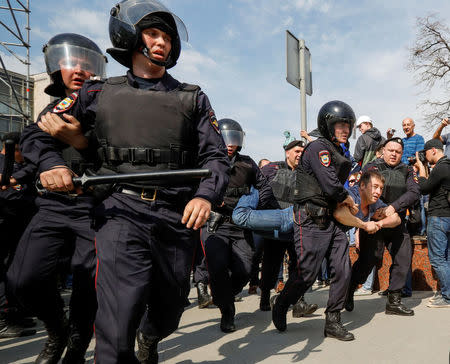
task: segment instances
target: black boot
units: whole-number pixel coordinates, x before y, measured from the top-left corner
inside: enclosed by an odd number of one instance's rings
[[[413,310],[408,308],[401,303],[401,292],[393,292],[389,291],[388,294],[388,300],[387,300],[385,313],[391,315],[413,316],[414,315],[414,311]]]
[[[286,319],[287,311],[288,313],[289,304],[283,304],[280,300],[280,295],[276,295],[271,298],[272,308],[272,321],[277,329],[282,332],[286,330],[287,326]]]
[[[226,333],[234,332],[236,329],[234,324],[235,308],[234,303],[233,303],[223,307],[220,307],[221,314],[222,314],[220,326],[221,330]]]
[[[269,311],[271,310],[270,299],[270,290],[261,290],[260,305],[260,310],[263,311]]]
[[[207,285],[201,282],[200,281],[197,285],[198,302],[198,306],[200,309],[205,308],[212,304],[212,297],[208,294]]]
[[[160,338],[156,336],[149,336],[145,335],[142,331],[138,330],[137,333],[137,341],[138,347],[137,358],[141,364],[158,364],[158,359],[157,346]]]
[[[0,338],[10,338],[26,336],[33,335],[36,333],[36,330],[27,328],[19,322],[16,321],[10,317],[8,313],[4,312],[0,312]]]
[[[326,321],[324,331],[324,336],[327,337],[335,338],[339,340],[345,341],[349,341],[354,340],[354,335],[345,328],[341,322],[341,316],[339,311],[334,312],[326,312]]]
[[[62,364],[85,364],[85,354],[90,343],[92,336],[92,332],[87,333],[82,336],[78,329],[71,325],[69,337],[67,345],[67,350],[63,360],[62,359]]]
[[[295,318],[298,318],[311,314],[317,310],[318,306],[317,304],[309,304],[305,301],[303,295],[297,302],[294,306],[293,304],[292,316]]]
[[[50,324],[44,322],[48,334],[48,338],[43,350],[40,353],[38,357],[35,362],[35,364],[56,364],[58,363],[67,344],[69,333],[69,327],[67,319],[64,315],[59,322]]]

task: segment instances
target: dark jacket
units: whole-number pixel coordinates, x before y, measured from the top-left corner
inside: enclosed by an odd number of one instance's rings
[[[375,154],[376,148],[386,140],[382,137],[380,132],[377,128],[373,127],[360,136],[357,141],[355,148],[353,157],[357,163],[362,163],[362,168],[366,164],[372,161],[376,158]]]
[[[430,173],[429,178],[419,177],[419,182],[420,192],[423,194],[430,194],[428,212],[429,216],[450,217],[450,205],[448,199],[448,193],[450,193],[450,160],[446,157],[442,157],[436,164]]]

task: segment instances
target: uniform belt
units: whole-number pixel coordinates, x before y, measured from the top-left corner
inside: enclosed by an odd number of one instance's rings
[[[116,192],[139,197],[143,200],[148,201],[155,201],[157,197],[157,191],[159,190],[152,188],[132,188],[119,186],[115,188]]]

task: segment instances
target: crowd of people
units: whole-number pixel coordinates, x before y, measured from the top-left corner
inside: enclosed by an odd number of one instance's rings
[[[23,132],[5,134],[1,155],[0,225],[3,237],[0,246],[0,338],[34,335],[35,316],[42,321],[49,336],[35,363],[57,364],[66,350],[62,363],[85,363],[85,354],[95,331],[95,363],[158,363],[158,343],[176,330],[188,301],[191,275],[197,288],[200,309],[215,303],[220,312],[220,331],[227,333],[235,331],[235,299],[248,283],[250,295],[260,291],[260,310],[271,311],[273,324],[279,332],[287,329],[286,315],[291,306],[294,318],[313,313],[319,306],[305,301],[305,294],[320,275],[330,285],[323,335],[348,342],[355,337],[341,322],[341,310],[353,311],[359,285],[365,284],[387,247],[392,259],[385,314],[411,316],[415,313],[400,300],[411,293],[411,234],[427,235],[430,260],[441,286],[428,307],[450,307],[450,270],[448,254],[450,227],[450,161],[444,153],[449,153],[449,134],[441,135],[449,120],[445,118],[429,142],[416,134],[413,120],[407,117],[402,124],[406,138],[395,137],[391,129],[384,139],[368,115],[357,118],[351,106],[341,101],[326,102],[319,111],[315,132],[300,131],[305,141],[286,135],[285,160],[256,162],[242,153],[244,126],[229,117],[218,120],[206,94],[196,85],[179,82],[166,71],[176,65],[187,30],[181,20],[157,0],[123,0],[111,9],[109,31],[113,47],[106,51],[113,59],[129,69],[126,75],[104,79],[106,58],[95,43],[81,34],[63,33],[52,37],[43,48],[46,66],[52,82],[44,91],[55,98]],[[69,274],[72,278],[68,315],[59,288]],[[349,236],[358,246],[360,256],[351,268],[349,253]],[[357,139],[354,155],[350,155],[349,138],[356,124],[362,135]],[[73,182],[78,177],[105,177],[88,187]],[[289,259],[288,281],[282,282],[285,255]]]

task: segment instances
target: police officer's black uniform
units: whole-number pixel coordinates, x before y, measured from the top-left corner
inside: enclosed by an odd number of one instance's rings
[[[97,307],[95,288],[96,257],[94,231],[92,225],[92,210],[96,203],[94,196],[89,192],[80,195],[45,191],[35,200],[39,210],[28,226],[19,243],[16,256],[8,273],[11,283],[11,289],[21,303],[34,312],[44,323],[49,335],[46,346],[37,359],[37,363],[47,363],[52,360],[58,360],[68,342],[68,349],[64,359],[64,364],[84,360],[84,355],[93,334],[93,325]],[[21,150],[25,159],[38,167],[38,174],[58,166],[65,166],[80,176],[89,168],[94,168],[93,161],[87,161],[83,153],[55,139],[50,135],[42,131],[36,123],[24,128],[21,140]],[[83,49],[81,53],[90,51],[100,63],[97,73],[103,73],[105,59],[97,45],[86,37],[70,33],[64,33],[51,38],[44,48],[47,70],[53,81],[44,91],[52,96],[61,97],[48,105],[40,114],[37,120],[47,113],[77,115],[75,106],[78,102],[78,92],[73,92],[69,97],[65,96],[66,87],[62,81],[59,65],[54,73],[52,65],[61,59],[52,59],[52,52],[62,47],[67,51]],[[64,303],[57,289],[57,277],[63,261],[69,259],[73,275],[72,292],[70,302],[69,327],[63,310]]]
[[[197,182],[184,182],[172,185],[159,181],[116,185],[112,194],[98,207],[96,217],[97,222],[96,243],[98,257],[97,296],[99,306],[95,323],[97,363],[138,363],[134,353],[136,330],[147,305],[145,341],[151,357],[141,357],[142,361],[157,362],[156,346],[158,341],[172,333],[177,327],[189,293],[189,277],[195,243],[196,232],[186,228],[181,222],[183,211],[188,201],[195,197],[206,199],[214,205],[221,201],[228,179],[229,164],[214,114],[208,99],[198,86],[183,84],[173,78],[167,72],[159,79],[139,78],[130,71],[124,76],[111,78],[103,82],[87,82],[81,90],[79,101],[75,107],[80,113],[77,117],[84,126],[95,121],[95,134],[99,141],[107,173],[144,172],[202,167],[212,170],[212,176]],[[180,27],[185,25],[157,1],[124,1],[111,10],[110,33],[114,48],[107,50],[115,59],[127,66],[131,67],[131,53],[136,49],[149,58],[141,39],[141,29],[154,27],[162,30],[171,36],[172,51],[165,65],[166,69],[175,65],[180,51]],[[148,3],[158,6],[149,10]]]
[[[393,167],[389,165],[381,158],[365,166],[364,170],[374,169],[381,173],[386,178],[381,199],[385,204],[393,206],[402,220],[401,224],[394,228],[385,228],[374,234],[369,234],[364,231],[360,230],[360,251],[358,259],[352,267],[351,283],[349,289],[347,301],[345,308],[349,311],[353,311],[353,294],[359,284],[364,283],[374,266],[382,260],[385,246],[389,251],[393,261],[390,271],[390,280],[388,290],[388,301],[386,305],[386,314],[414,315],[414,311],[407,308],[401,304],[401,290],[405,283],[407,274],[411,264],[411,246],[410,237],[406,227],[406,210],[417,202],[420,197],[420,191],[416,175],[412,167],[401,163]],[[393,138],[397,140],[401,144],[401,139]]]
[[[318,119],[318,127],[324,137],[318,139],[308,144],[303,153],[297,170],[294,211],[294,235],[298,262],[297,269],[289,278],[283,290],[279,296],[275,296],[275,303],[272,310],[272,319],[278,330],[282,331],[286,330],[286,314],[290,305],[295,303],[308,289],[313,284],[325,256],[329,256],[333,274],[326,311],[327,319],[325,330],[325,335],[335,337],[342,340],[353,340],[353,335],[347,332],[340,322],[340,311],[343,307],[350,277],[350,263],[348,251],[348,241],[343,227],[332,218],[332,211],[336,203],[344,201],[349,196],[343,185],[347,178],[351,167],[351,162],[343,154],[342,148],[330,141],[334,139],[334,125],[339,122],[349,123],[351,132],[355,119],[353,111],[345,102],[333,101],[324,105],[319,112]]]
[[[24,326],[23,314],[11,294],[7,295],[7,285],[6,272],[12,261],[15,253],[16,248],[22,234],[36,211],[34,201],[36,196],[36,192],[32,184],[33,180],[29,177],[29,173],[34,171],[36,167],[20,163],[14,162],[13,173],[14,177],[19,179],[18,184],[3,191],[0,191],[0,230],[1,234],[0,255],[0,338],[23,336],[29,334],[35,333],[35,330],[27,330]],[[20,137],[20,132],[5,134],[4,140],[9,139],[14,141],[18,145]],[[3,170],[5,162],[5,155],[0,153],[0,171]]]
[[[231,172],[229,184],[225,193],[224,204],[215,210],[207,224],[207,228],[202,230],[201,238],[205,248],[206,261],[210,279],[211,290],[214,304],[218,306],[222,313],[221,328],[223,332],[235,331],[234,320],[235,309],[234,304],[234,298],[248,282],[250,275],[253,251],[253,243],[251,231],[237,227],[231,220],[232,211],[241,196],[250,192],[250,187],[253,186],[260,191],[260,200],[259,204],[261,208],[277,208],[277,204],[269,184],[254,161],[249,157],[236,152],[231,158]],[[222,133],[232,130],[243,133],[239,123],[231,119],[221,119],[219,123]],[[225,143],[229,144],[225,138]],[[239,149],[242,144],[238,144]]]

